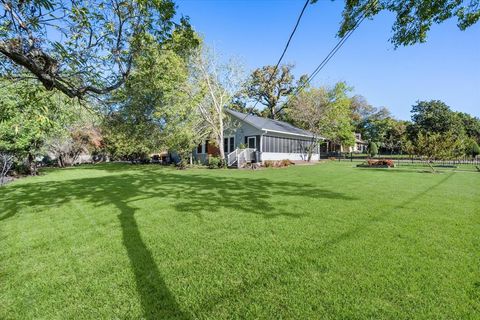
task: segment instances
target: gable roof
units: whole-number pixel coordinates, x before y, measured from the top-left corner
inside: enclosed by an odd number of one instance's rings
[[[299,136],[312,137],[315,135],[308,131],[301,129],[290,124],[286,122],[271,119],[248,114],[241,113],[230,109],[226,109],[227,112],[238,119],[247,123],[260,130],[293,135]],[[321,136],[317,138],[323,139]]]

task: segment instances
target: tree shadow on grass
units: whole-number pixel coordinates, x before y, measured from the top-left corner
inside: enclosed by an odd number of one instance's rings
[[[212,310],[215,306],[223,302],[236,297],[241,294],[244,295],[267,283],[273,278],[279,278],[283,270],[287,270],[293,259],[303,260],[308,259],[314,261],[316,255],[320,252],[328,250],[343,242],[353,238],[362,232],[366,231],[371,225],[385,220],[393,214],[394,210],[399,209],[403,209],[412,204],[443,184],[454,175],[453,171],[434,184],[430,186],[423,191],[409,198],[405,199],[400,203],[387,212],[382,212],[377,215],[371,217],[364,222],[344,232],[342,232],[328,240],[321,243],[313,249],[301,253],[297,252],[293,253],[293,257],[288,260],[288,264],[278,264],[271,270],[261,273],[257,277],[250,281],[246,281],[236,287],[224,292],[220,295],[216,297],[212,297],[208,300],[204,302],[196,312]]]
[[[117,205],[121,212],[119,218],[122,230],[123,243],[126,249],[135,278],[137,291],[139,296],[143,311],[143,315],[145,319],[189,319],[188,315],[182,311],[177,302],[166,285],[151,252],[143,241],[136,221],[134,215],[135,209],[120,201]]]
[[[276,181],[251,177],[244,178],[204,175],[200,173],[182,172],[166,169],[150,169],[136,170],[129,174],[109,174],[105,176],[62,181],[34,182],[9,186],[1,190],[0,221],[12,218],[21,208],[30,207],[37,211],[66,204],[72,201],[84,201],[96,207],[111,205],[115,205],[122,230],[123,243],[130,261],[145,319],[186,319],[191,317],[183,312],[163,280],[161,272],[156,264],[152,253],[143,241],[135,216],[136,209],[130,203],[134,201],[162,198],[171,202],[171,207],[178,212],[198,215],[203,209],[211,212],[232,208],[236,214],[257,214],[267,218],[274,218],[280,216],[295,218],[302,217],[304,213],[290,212],[273,201],[288,201],[289,197],[296,197],[318,199],[333,199],[356,200],[341,193],[319,188],[308,184],[301,184],[290,181]]]

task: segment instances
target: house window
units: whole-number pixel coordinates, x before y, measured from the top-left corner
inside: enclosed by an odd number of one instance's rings
[[[235,149],[235,142],[234,137],[227,137],[225,138],[224,139],[224,152],[226,153],[230,153],[234,151]]]
[[[248,137],[247,140],[248,144],[248,148],[256,149],[256,137],[254,136],[252,137]]]
[[[234,137],[230,137],[230,141],[229,148],[230,146],[229,152],[233,152],[235,148],[234,139]]]
[[[197,147],[197,154],[199,154],[203,153],[203,148],[202,144],[199,144]]]

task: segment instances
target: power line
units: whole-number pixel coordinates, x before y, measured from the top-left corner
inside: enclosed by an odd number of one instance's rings
[[[293,95],[289,97],[289,98],[285,104],[288,104],[291,100],[293,98],[311,82],[325,66],[341,48],[348,39],[353,33],[367,17],[367,11],[376,4],[378,0],[374,0],[365,10],[355,24],[352,29],[348,31],[346,35],[340,39],[340,41],[336,44],[322,61],[315,69],[304,83],[296,89]]]
[[[276,64],[272,74],[271,74],[270,78],[268,82],[270,82],[273,76],[277,70],[286,52],[295,33],[298,27],[304,13],[310,1],[311,0],[307,0],[304,5],[298,18],[295,25],[293,30],[280,57]]]
[[[296,32],[304,13],[307,7],[310,2],[310,0],[306,0],[302,9],[298,17],[294,27],[290,35],[281,55],[276,64],[267,82],[267,85],[269,85],[275,74],[289,47],[291,41],[293,37]],[[253,111],[257,105],[259,101],[257,100],[254,105],[254,106],[250,108],[250,111]],[[247,114],[243,120],[245,120],[248,115],[248,112]]]

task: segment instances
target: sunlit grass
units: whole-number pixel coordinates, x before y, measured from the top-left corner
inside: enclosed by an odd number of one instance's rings
[[[364,319],[474,319],[480,317],[480,174],[445,170],[439,174],[423,174],[413,170],[382,170],[354,168],[355,163],[337,163],[251,171],[227,170],[177,170],[155,166],[138,166],[111,164],[47,171],[43,176],[20,180],[0,189],[0,319],[98,319],[102,318],[137,319],[212,319],[240,318],[265,319],[343,319],[347,318]]]

